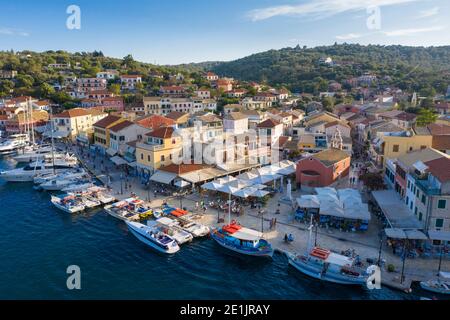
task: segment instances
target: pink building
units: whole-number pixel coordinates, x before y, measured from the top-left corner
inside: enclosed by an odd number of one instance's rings
[[[325,187],[330,185],[340,178],[348,175],[351,161],[349,154],[341,150],[332,148],[332,149],[325,150],[306,158],[300,160],[297,164],[297,169],[296,176],[297,184],[301,184],[304,187]]]

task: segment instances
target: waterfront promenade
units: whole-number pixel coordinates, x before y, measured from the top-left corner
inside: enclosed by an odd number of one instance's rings
[[[165,202],[173,206],[186,208],[191,211],[202,214],[201,222],[211,227],[219,227],[218,216],[227,220],[228,214],[209,207],[204,212],[203,210],[196,212],[196,204],[203,200],[207,203],[216,199],[201,197],[196,193],[180,197],[172,195],[166,197],[155,193],[153,189],[142,185],[136,177],[128,176],[104,156],[89,154],[87,150],[81,151],[80,147],[71,147],[71,151],[75,152],[84,166],[97,178],[104,184],[111,188],[114,196],[119,199],[124,199],[130,197],[132,193],[145,200],[150,200],[151,206],[158,209]],[[238,219],[242,225],[259,231],[263,230],[265,238],[269,241],[278,252],[303,253],[306,249],[308,236],[307,225],[294,221],[293,206],[279,200],[283,196],[277,193],[262,210],[263,214],[259,214],[258,209],[246,208],[244,214],[239,216],[232,214],[231,219]],[[367,258],[377,261],[379,254],[380,240],[379,235],[382,228],[381,224],[373,217],[368,231],[364,233],[341,232],[337,230],[320,228],[317,232],[317,244],[337,252],[354,249],[364,263]],[[418,281],[427,280],[436,276],[439,260],[418,258],[405,260],[405,278],[403,284],[400,284],[400,276],[403,262],[400,257],[393,254],[391,248],[383,246],[381,257],[385,260],[385,265],[394,264],[396,272],[388,273],[383,269],[382,278],[383,284],[402,290],[409,288],[412,281]],[[293,243],[285,244],[284,239],[285,234],[292,234],[295,239]],[[450,261],[442,261],[442,270],[450,270]],[[293,200],[305,193],[299,191],[292,192]],[[270,229],[271,219],[277,218],[276,228]],[[281,214],[276,214],[277,209],[280,209]],[[312,237],[316,238],[314,232]]]

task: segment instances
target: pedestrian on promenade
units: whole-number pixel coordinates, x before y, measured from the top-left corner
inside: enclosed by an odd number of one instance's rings
[[[270,221],[270,225],[269,229],[272,230],[273,226],[273,217]]]
[[[198,211],[199,209],[199,204],[197,201],[195,204],[195,211]]]
[[[276,229],[277,222],[277,218],[274,218],[274,223],[273,228]]]

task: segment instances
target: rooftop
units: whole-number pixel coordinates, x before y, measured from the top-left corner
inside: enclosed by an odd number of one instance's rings
[[[345,159],[350,158],[349,154],[343,151],[338,149],[331,148],[326,150],[325,150],[315,154],[311,156],[320,161],[325,165],[328,167],[333,165]]]
[[[96,122],[93,126],[101,128],[106,128],[108,127],[115,122],[120,120],[121,118],[122,117],[112,115],[108,115],[108,116]]]
[[[173,127],[161,127],[151,132],[146,134],[148,136],[164,139],[169,138],[171,138],[175,130]]]
[[[450,181],[450,158],[446,157],[442,157],[440,158],[425,162],[425,165],[429,167],[429,172],[438,179],[441,183],[445,183],[449,181]]]
[[[134,124],[134,123],[128,120],[126,120],[124,121],[119,123],[111,127],[110,126],[110,131],[117,132],[118,132]]]

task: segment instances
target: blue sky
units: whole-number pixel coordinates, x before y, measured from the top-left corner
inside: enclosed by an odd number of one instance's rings
[[[102,50],[106,55],[120,58],[130,53],[138,60],[160,64],[171,64],[217,60],[230,60],[267,50],[299,45],[313,46],[340,43],[423,45],[449,45],[450,24],[449,19],[450,1],[444,0],[228,0],[166,0],[162,1],[144,0],[90,0],[50,0],[42,1],[24,0],[18,1],[0,0],[0,50],[21,50],[28,49],[36,51],[54,50],[83,51]],[[81,8],[81,30],[66,29],[67,8],[71,3]],[[367,8],[377,4],[380,19],[375,19],[377,10]],[[367,20],[377,22],[368,28]]]

